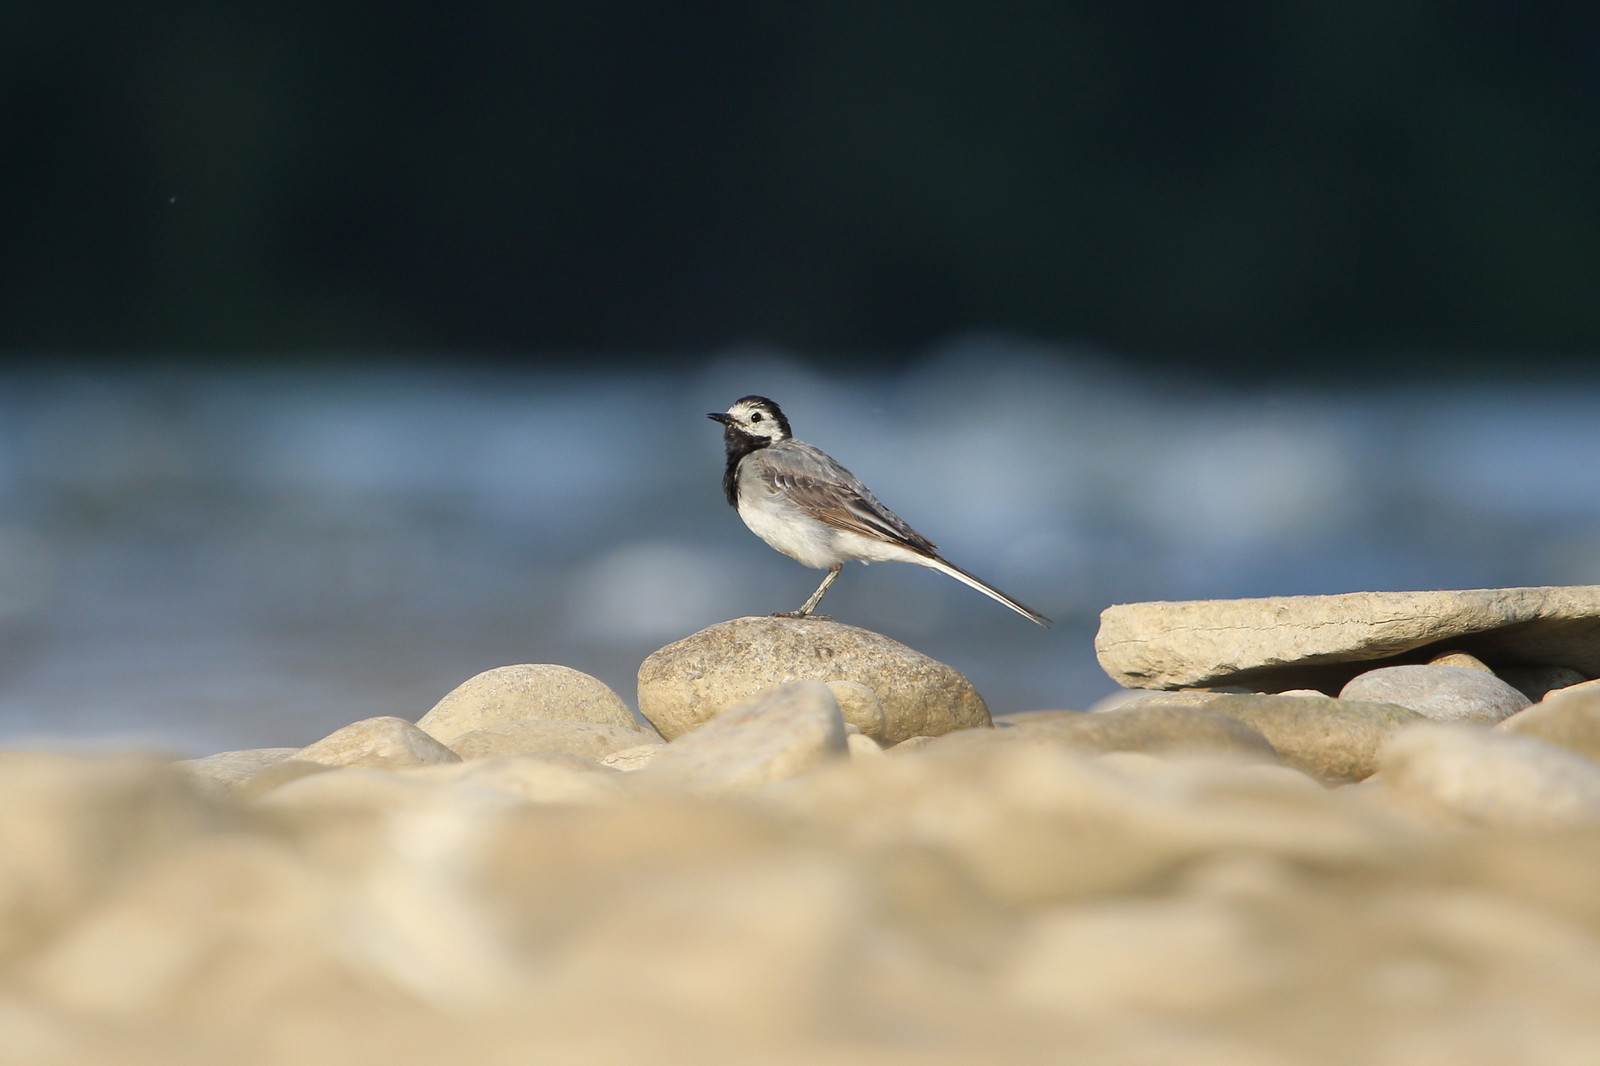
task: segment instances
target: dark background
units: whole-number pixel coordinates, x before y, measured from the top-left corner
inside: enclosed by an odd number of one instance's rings
[[[494,360],[572,363],[591,353],[655,360],[747,343],[793,346],[823,359],[901,359],[955,330],[992,329],[1220,372],[1328,374],[1563,365],[1600,347],[1600,4],[1351,0],[1336,5],[1260,3],[612,3],[601,0],[462,0],[428,3],[7,0],[1,8],[0,350],[16,357],[188,355],[217,362],[349,352],[447,352]]]

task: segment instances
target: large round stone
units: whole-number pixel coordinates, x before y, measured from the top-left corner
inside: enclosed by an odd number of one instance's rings
[[[625,703],[603,682],[577,670],[554,664],[523,664],[496,668],[473,676],[446,695],[416,725],[447,745],[468,731],[505,724],[533,720],[582,721],[633,729],[641,728]]]
[[[695,728],[732,704],[779,685],[803,680],[856,682],[873,691],[885,715],[881,739],[889,744],[912,737],[992,724],[985,702],[967,679],[956,670],[878,633],[820,619],[745,617],[713,625],[650,655],[639,668],[640,712],[669,740]]]

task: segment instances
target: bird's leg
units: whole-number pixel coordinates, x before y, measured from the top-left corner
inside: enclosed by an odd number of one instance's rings
[[[778,616],[800,618],[809,616],[816,607],[827,590],[842,571],[843,563],[839,563],[832,566],[816,590],[798,610]]]

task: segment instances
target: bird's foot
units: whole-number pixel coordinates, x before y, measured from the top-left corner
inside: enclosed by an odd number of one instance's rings
[[[790,612],[778,612],[771,615],[771,617],[778,618],[803,619],[809,619],[825,621],[831,621],[831,616],[820,615],[808,612],[798,611]]]

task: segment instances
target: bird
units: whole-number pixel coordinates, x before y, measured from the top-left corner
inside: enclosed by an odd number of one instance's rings
[[[985,594],[1047,629],[1052,620],[941,557],[935,545],[880,502],[857,477],[822,450],[793,437],[789,422],[776,402],[756,394],[739,399],[725,412],[711,412],[706,417],[723,424],[726,461],[723,483],[724,494],[749,529],[773,548],[805,566],[828,571],[817,589],[798,610],[774,616],[801,618],[811,615],[847,561],[912,563],[944,573]]]

